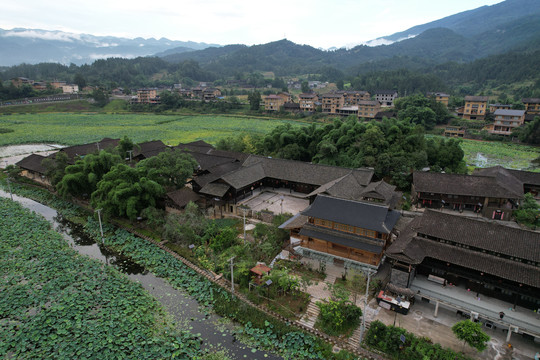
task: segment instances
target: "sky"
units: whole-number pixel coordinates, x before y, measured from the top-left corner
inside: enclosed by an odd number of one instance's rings
[[[128,0],[55,0],[51,1],[35,0],[11,1],[3,0],[0,14],[0,28],[6,30],[14,28],[25,28],[62,31],[105,36],[156,38],[166,38],[173,40],[202,42],[221,45],[234,44],[262,44],[286,38],[296,43],[322,48],[350,46],[362,43],[460,12],[498,3],[503,0],[378,0],[273,0],[269,1],[251,0],[160,0],[154,1]]]

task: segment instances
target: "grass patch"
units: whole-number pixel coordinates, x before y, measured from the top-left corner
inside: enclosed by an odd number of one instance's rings
[[[466,139],[462,141],[461,146],[465,154],[464,158],[468,166],[473,167],[490,167],[499,165],[511,169],[534,171],[540,171],[540,169],[534,169],[531,164],[532,161],[540,156],[540,148],[526,145],[502,142],[494,142],[470,140]]]

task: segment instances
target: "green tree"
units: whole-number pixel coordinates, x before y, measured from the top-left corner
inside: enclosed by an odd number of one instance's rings
[[[73,83],[77,85],[78,85],[79,91],[82,91],[85,86],[86,88],[87,83],[85,78],[84,77],[81,73],[76,73],[74,77]]]
[[[136,168],[141,170],[147,178],[156,182],[167,188],[174,188],[178,189],[184,187],[186,179],[193,175],[194,170],[197,168],[197,164],[191,155],[187,154],[179,149],[175,149],[174,151],[164,151],[155,156],[143,160],[136,164]]]
[[[481,323],[475,323],[468,319],[458,322],[451,328],[456,337],[464,342],[464,347],[466,343],[467,344],[472,347],[476,349],[480,352],[487,348],[487,342],[489,341],[490,337],[482,331],[482,327]]]
[[[518,208],[513,214],[517,222],[525,225],[531,228],[535,228],[540,225],[540,206],[534,197],[531,193],[527,193]]]
[[[92,194],[91,199],[91,203],[94,208],[102,208],[105,215],[110,216],[128,217],[130,220],[134,220],[140,215],[142,210],[148,207],[155,207],[158,198],[164,195],[164,190],[162,186],[156,182],[145,177],[141,169],[132,168],[124,164],[119,164],[112,167],[110,171],[104,175],[97,185],[97,189]]]
[[[119,144],[116,149],[121,158],[129,158],[129,155],[128,151],[132,151],[134,149],[134,145],[133,141],[126,136],[124,136],[119,142]]]
[[[69,195],[77,197],[86,195],[89,196],[96,190],[98,182],[102,179],[104,175],[108,173],[111,168],[122,161],[121,157],[101,149],[99,153],[86,155],[85,157],[76,161],[74,165],[67,166],[65,169],[65,174],[62,179],[57,185],[57,189],[59,194],[64,197]]]
[[[102,89],[94,89],[91,96],[94,99],[95,103],[98,107],[103,107],[109,103],[109,97],[107,93]]]
[[[46,158],[42,161],[42,165],[45,167],[46,171],[45,175],[49,180],[54,187],[61,181],[65,174],[65,169],[69,164],[69,159],[67,154],[62,151],[56,153],[55,158]]]
[[[254,91],[248,95],[248,99],[250,106],[250,110],[257,111],[260,109],[260,104],[262,100],[261,97],[260,93],[258,91]]]
[[[191,201],[185,208],[183,213],[177,214],[172,213],[167,215],[166,221],[163,230],[163,234],[164,238],[172,242],[184,245],[196,244],[200,244],[208,226],[209,222],[196,204]]]
[[[309,93],[310,91],[309,85],[308,81],[303,81],[301,84],[301,92],[304,93]]]

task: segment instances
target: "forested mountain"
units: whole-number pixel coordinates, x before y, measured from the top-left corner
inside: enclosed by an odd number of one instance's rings
[[[203,69],[217,73],[231,75],[239,72],[264,71],[271,71],[281,76],[318,73],[322,66],[331,66],[350,74],[367,71],[362,68],[372,70],[381,70],[387,68],[413,68],[421,65],[435,65],[451,61],[467,62],[490,55],[503,53],[514,49],[530,51],[540,49],[540,23],[538,15],[532,15],[501,24],[496,32],[486,32],[470,37],[466,37],[446,28],[437,28],[429,29],[416,37],[385,46],[372,47],[364,45],[348,50],[325,51],[306,45],[299,45],[286,40],[251,46],[235,45],[218,48],[209,48],[202,50],[164,56],[164,60],[174,63],[189,60],[197,61]],[[397,57],[415,59],[409,64],[393,64],[389,60]]]
[[[426,24],[418,25],[404,31],[376,39],[380,41],[384,40],[392,42],[412,36],[418,35],[429,29],[436,28],[447,28],[465,37],[472,37],[484,33],[501,31],[500,26],[503,24],[512,22],[521,18],[534,15],[538,18],[540,14],[540,2],[537,0],[507,0],[491,6],[486,6],[452,15]]]

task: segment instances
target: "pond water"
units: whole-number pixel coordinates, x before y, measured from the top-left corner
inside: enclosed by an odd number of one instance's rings
[[[188,330],[195,335],[199,332],[204,349],[223,350],[231,359],[281,359],[281,357],[271,353],[253,349],[237,340],[233,332],[233,325],[216,314],[205,314],[199,311],[199,304],[187,294],[174,288],[165,280],[154,275],[132,261],[128,258],[111,251],[84,234],[79,226],[65,220],[53,209],[37,202],[13,194],[13,199],[25,207],[41,215],[51,223],[54,229],[62,235],[72,248],[82,254],[101,261],[116,268],[126,274],[134,281],[138,282],[153,296],[159,301],[174,319],[178,328]],[[0,196],[9,198],[10,194],[0,189]]]

